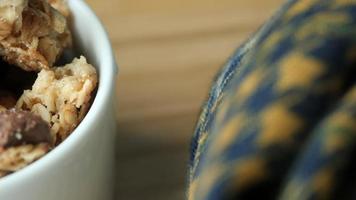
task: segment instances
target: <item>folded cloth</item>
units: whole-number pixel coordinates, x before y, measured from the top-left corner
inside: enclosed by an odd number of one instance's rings
[[[241,47],[237,51],[217,76],[196,128],[191,147],[191,155],[189,169],[187,200],[266,199],[300,200],[307,199],[356,199],[356,124],[356,0],[290,0],[279,10],[275,16]]]

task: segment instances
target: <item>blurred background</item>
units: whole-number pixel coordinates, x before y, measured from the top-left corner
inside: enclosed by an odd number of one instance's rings
[[[207,96],[211,81],[214,75],[238,46],[265,21],[266,21],[281,4],[283,0],[104,0],[86,0],[102,20],[108,31],[114,48],[120,69],[117,87],[118,101],[118,122],[119,130],[118,134],[117,167],[117,199],[128,200],[144,199],[149,200],[184,200],[185,180],[189,155],[189,143],[202,105]]]

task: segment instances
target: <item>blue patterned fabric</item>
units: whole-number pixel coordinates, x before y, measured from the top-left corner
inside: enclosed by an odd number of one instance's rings
[[[356,41],[356,0],[291,0],[286,3],[274,17],[243,45],[237,51],[218,75],[214,83],[207,102],[200,117],[192,142],[187,196],[189,200],[257,199],[284,199],[288,200],[319,199],[356,199]]]

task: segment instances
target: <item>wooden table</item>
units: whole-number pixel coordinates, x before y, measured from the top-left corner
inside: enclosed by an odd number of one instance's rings
[[[131,0],[86,0],[92,7],[103,21],[110,35],[120,68],[119,79],[117,84],[118,102],[118,120],[119,130],[118,134],[117,173],[118,182],[117,187],[118,199],[139,200],[173,200],[184,199],[185,177],[187,170],[187,162],[189,155],[189,143],[202,103],[206,99],[211,80],[216,72],[224,63],[239,44],[243,41],[265,21],[281,3],[282,0]]]

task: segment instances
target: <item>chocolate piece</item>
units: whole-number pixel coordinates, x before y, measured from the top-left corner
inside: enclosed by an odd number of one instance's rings
[[[18,111],[13,109],[11,110],[7,110],[0,113],[0,147],[8,147],[26,144],[32,144],[47,143],[52,144],[52,138],[50,132],[49,125],[43,120],[39,117],[27,111]]]

